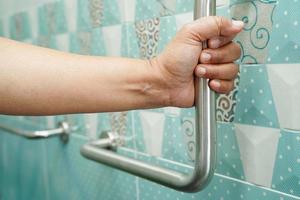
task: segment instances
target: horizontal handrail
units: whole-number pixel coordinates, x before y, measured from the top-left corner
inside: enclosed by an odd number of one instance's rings
[[[135,159],[125,157],[118,154],[114,151],[121,143],[118,134],[111,132],[105,132],[102,139],[83,145],[81,149],[81,154],[87,158],[98,162],[124,171],[174,189],[187,192],[197,192],[203,189],[209,182],[214,173],[216,156],[216,136],[215,101],[215,96],[214,92],[210,90],[207,79],[196,78],[195,85],[196,124],[195,147],[195,159],[193,172],[189,174],[179,172],[153,165],[145,163]],[[215,15],[216,4],[215,0],[195,0],[195,11],[194,18],[197,19],[202,16]],[[207,43],[203,43],[203,48],[207,48]]]
[[[32,131],[19,129],[5,124],[0,124],[0,129],[4,130],[17,135],[30,139],[38,139],[51,137],[55,136],[68,135],[70,132],[75,130],[77,128],[73,127],[70,127],[68,123],[66,122],[60,122],[58,126],[58,128],[46,130],[38,130]]]

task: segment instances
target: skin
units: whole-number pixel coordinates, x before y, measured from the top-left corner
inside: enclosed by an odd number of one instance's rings
[[[206,17],[186,25],[181,29],[162,53],[151,60],[146,60],[112,57],[101,57],[77,55],[29,45],[2,38],[0,38],[0,97],[0,113],[12,115],[51,115],[73,113],[107,112],[146,108],[152,108],[169,106],[184,107],[191,107],[194,103],[194,77],[196,76],[210,79],[209,87],[219,93],[229,93],[233,87],[233,82],[238,72],[238,65],[233,62],[240,57],[240,47],[231,40],[243,29],[243,22],[233,21],[219,17]],[[208,48],[202,51],[202,41],[208,41]]]

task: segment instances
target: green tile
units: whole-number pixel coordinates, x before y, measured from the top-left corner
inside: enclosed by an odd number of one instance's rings
[[[48,192],[47,190],[48,182],[46,150],[45,142],[41,140],[37,141],[28,140],[18,136],[7,133],[1,132],[2,138],[5,142],[2,147],[2,161],[1,165],[3,166],[3,176],[1,176],[2,182],[2,199],[15,199],[22,200],[31,199],[35,200],[42,199],[48,199]],[[19,126],[18,128],[24,129],[30,127],[26,126]]]
[[[31,29],[30,24],[29,17],[27,12],[22,12],[12,15],[9,20],[10,34],[10,38],[14,39],[15,40],[22,40],[29,39],[31,36]]]
[[[272,94],[270,86],[268,80],[268,76],[267,71],[265,65],[242,65],[240,69],[240,75],[239,90],[237,96],[237,103],[235,117],[235,122],[239,123],[252,125],[257,126],[261,126],[273,128],[278,128],[279,124]]]
[[[4,36],[4,31],[3,22],[4,21],[0,20],[0,36]]]
[[[70,139],[68,144],[63,144],[56,138],[47,141],[48,148],[48,160],[50,199],[64,200],[65,199],[101,199],[112,200],[119,199],[121,200],[136,199],[136,193],[135,178],[132,176],[114,169],[107,167],[95,162],[82,157],[79,152],[80,148],[87,141],[75,136]]]
[[[272,188],[285,193],[298,196],[300,197],[300,159],[299,155],[300,149],[300,132],[291,131],[287,130],[281,130],[281,136],[279,140],[278,149],[275,165],[272,183]]]
[[[196,1],[192,0],[177,0],[176,11],[176,13],[180,13],[193,12],[194,10],[194,2]]]
[[[67,24],[68,22],[65,15],[65,11],[64,2],[61,0],[45,4],[38,8],[38,13],[39,33],[41,35],[49,35],[68,32],[67,31]]]

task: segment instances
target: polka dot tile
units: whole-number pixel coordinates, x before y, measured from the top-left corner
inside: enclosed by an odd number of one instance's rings
[[[176,24],[176,20],[174,16],[167,16],[169,17],[164,17],[160,18],[161,20],[160,24],[160,28],[159,41],[158,52],[162,52],[165,47],[171,40],[176,34],[177,30]]]
[[[299,199],[295,196],[290,196],[283,193],[278,193],[272,190],[267,190],[263,188],[252,185],[242,181],[238,182],[236,180],[223,176],[216,174],[207,188],[200,192],[196,193],[187,193],[181,192],[161,186],[157,184],[147,181],[143,179],[138,179],[139,191],[139,199],[148,200],[153,200],[172,199],[181,200],[204,199],[208,200],[211,199],[220,199],[229,200],[233,199],[242,200],[254,200],[252,199],[267,200],[275,199],[282,200],[292,200]]]
[[[274,172],[272,188],[296,196],[300,196],[300,153],[299,155],[300,149],[300,133],[286,130],[281,130],[281,136],[279,142]]]
[[[299,37],[300,31],[300,12],[299,14],[300,1],[289,0],[289,3],[284,2],[279,0],[276,8],[274,11],[273,21],[274,23],[273,28],[273,32],[271,36],[268,63],[296,63],[300,62],[300,48],[298,48],[300,45],[300,41]]]
[[[217,150],[218,150],[216,167],[216,172],[220,174],[243,180],[245,179],[241,158],[241,156],[239,150],[239,145],[238,145],[235,133],[235,128],[232,124],[222,123],[218,123],[217,128]]]
[[[242,65],[240,69],[240,77],[239,90],[237,96],[237,103],[235,117],[235,122],[257,126],[261,126],[275,128],[279,127],[276,110],[269,83],[266,69],[265,65]]]

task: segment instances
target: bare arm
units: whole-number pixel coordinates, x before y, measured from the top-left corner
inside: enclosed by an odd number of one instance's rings
[[[238,71],[238,66],[232,62],[240,56],[239,46],[231,42],[232,38],[242,29],[242,24],[216,17],[211,17],[198,20],[184,27],[176,36],[163,53],[151,60],[144,60],[124,58],[83,56],[33,46],[1,38],[0,43],[0,113],[15,115],[47,115],[71,113],[92,112],[117,111],[144,108],[151,108],[167,106],[189,107],[193,105],[194,99],[194,75],[211,79],[209,86],[217,92],[228,93],[232,88],[234,79]],[[203,40],[208,40],[210,48],[202,51],[202,44]],[[205,53],[211,55],[210,59],[206,59]]]
[[[143,60],[123,58],[82,56],[29,45],[5,39],[0,39],[0,50],[1,54],[0,59],[0,113],[12,114],[31,115],[43,115],[65,113],[92,112],[115,111],[139,108],[147,108],[163,106],[167,104],[168,98],[168,94],[164,89],[163,83],[156,73],[157,69],[153,67],[148,60]]]

